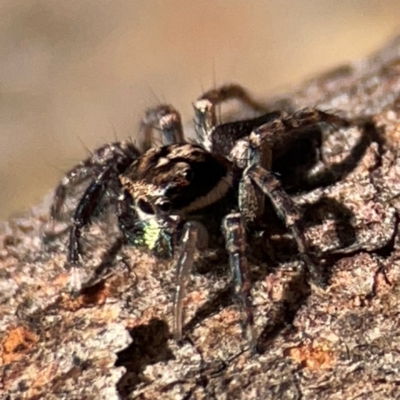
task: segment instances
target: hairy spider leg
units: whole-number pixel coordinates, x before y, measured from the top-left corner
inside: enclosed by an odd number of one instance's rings
[[[245,228],[239,213],[226,215],[223,221],[222,228],[226,241],[226,247],[229,252],[234,291],[242,309],[245,311],[246,317],[245,323],[247,336],[253,348],[256,343],[256,335],[254,327],[254,319],[252,311],[251,290],[251,280],[249,268],[245,253],[246,247]],[[180,244],[181,250],[177,265],[177,285],[174,302],[174,333],[178,341],[182,339],[182,303],[188,278],[190,274],[199,231],[199,224],[193,221],[188,221],[184,227]],[[280,116],[280,113],[275,112],[266,114],[261,117],[212,127],[213,132],[208,132],[215,134],[222,144],[223,140],[231,140],[226,153],[228,154],[237,139],[249,135],[254,128]],[[219,102],[225,101],[231,98],[238,98],[258,109],[257,105],[241,87],[236,85],[229,85],[206,93],[201,100],[213,99],[211,106],[207,110],[210,114],[204,113],[205,119],[197,123],[206,125],[207,119],[212,123],[216,124],[215,105]],[[259,200],[255,208],[259,214],[263,205]],[[200,102],[196,102],[195,109],[201,113]],[[269,166],[270,156],[267,161]],[[250,185],[252,190],[254,185]]]
[[[214,150],[212,136],[215,128],[221,124],[217,120],[216,110],[217,106],[232,99],[236,99],[245,104],[258,113],[268,113],[266,106],[252,98],[248,91],[238,84],[226,84],[214,89],[209,90],[202,95],[198,99],[193,105],[195,116],[194,120],[197,139],[208,151]],[[250,119],[247,123],[251,123]],[[250,129],[254,128],[254,124]],[[239,128],[235,132],[239,132]]]
[[[229,255],[229,264],[232,274],[233,289],[236,300],[239,304],[241,309],[245,314],[245,328],[246,336],[249,341],[253,351],[256,345],[256,334],[255,330],[251,292],[252,285],[250,268],[246,256],[246,240],[245,227],[240,213],[232,213],[225,216],[222,222],[222,229],[225,239],[225,243],[226,249]]]
[[[267,113],[255,118],[226,123],[215,126],[215,127],[210,137],[211,143],[210,145],[212,152],[221,154],[231,160],[235,160],[237,158],[232,152],[237,146],[239,142],[246,139],[254,129],[280,117],[281,112],[277,112],[273,112]],[[240,164],[238,164],[239,168]]]
[[[295,113],[290,115],[283,112],[276,112],[274,118],[266,123],[257,127],[250,135],[250,140],[253,147],[259,146],[265,141],[272,147],[273,144],[280,142],[284,143],[290,135],[292,135],[294,131],[302,130],[306,128],[314,126],[320,123],[324,123],[335,126],[344,127],[350,126],[350,122],[346,119],[334,114],[311,108],[305,108]]]
[[[180,113],[171,105],[163,104],[156,107],[148,109],[145,116],[141,122],[139,138],[139,148],[144,152],[150,149],[153,145],[154,140],[153,135],[154,130],[160,131],[162,136],[162,144],[167,145],[177,143],[185,143],[184,133],[183,130]]]
[[[250,135],[248,141],[248,166],[243,175],[239,196],[239,202],[242,210],[248,210],[244,214],[249,220],[253,220],[260,215],[261,210],[257,210],[257,205],[261,203],[256,194],[249,188],[248,176],[271,201],[277,213],[291,232],[296,242],[300,254],[307,267],[311,279],[319,286],[324,286],[323,279],[319,270],[308,255],[309,249],[303,233],[298,210],[290,197],[284,190],[280,182],[269,169],[268,163],[265,158],[265,152],[277,141],[282,141],[296,130],[311,126],[323,122],[336,125],[348,126],[348,121],[338,116],[314,109],[304,109],[290,116],[282,113],[280,117],[256,128]]]
[[[176,286],[173,304],[173,330],[176,340],[180,341],[182,338],[183,306],[182,302],[185,295],[186,288],[188,279],[190,275],[193,264],[194,254],[196,249],[196,245],[198,240],[200,224],[194,221],[187,221],[184,225],[180,241],[180,252],[176,266],[177,285]]]
[[[81,242],[81,231],[84,226],[90,224],[92,215],[95,213],[99,206],[104,195],[108,181],[113,171],[112,167],[108,167],[103,170],[86,190],[77,207],[73,219],[73,224],[70,230],[69,245],[67,259],[67,264],[71,269],[71,283],[73,292],[78,292],[81,287],[79,276],[77,269],[80,265],[80,257],[82,253]]]
[[[53,220],[61,220],[61,211],[67,197],[71,189],[76,186],[81,184],[87,180],[92,179],[96,176],[101,173],[102,169],[111,161],[115,159],[117,153],[121,155],[128,153],[132,158],[137,157],[140,155],[139,151],[135,148],[133,144],[129,142],[117,142],[115,143],[107,144],[95,150],[91,155],[69,171],[67,173],[56,188],[50,210],[50,214]]]
[[[299,253],[305,264],[311,278],[314,283],[321,287],[325,287],[325,283],[318,268],[311,259],[308,254],[309,250],[303,231],[299,217],[299,213],[293,201],[287,193],[283,189],[278,179],[274,176],[272,172],[268,171],[257,165],[255,165],[250,167],[247,173],[255,184],[260,188],[265,195],[269,197],[278,215],[284,222],[286,226],[291,232],[296,242]]]
[[[82,253],[81,240],[82,229],[91,223],[92,217],[96,212],[101,204],[102,200],[107,189],[111,189],[116,193],[120,190],[121,184],[118,178],[120,173],[124,171],[136,158],[139,153],[130,143],[129,151],[123,152],[119,152],[123,148],[123,144],[119,147],[115,147],[114,159],[108,159],[100,173],[95,178],[89,186],[80,200],[75,212],[73,219],[73,223],[70,232],[68,253],[67,256],[67,264],[72,270],[72,285],[75,292],[80,291],[80,283],[77,268],[81,267],[80,258]]]

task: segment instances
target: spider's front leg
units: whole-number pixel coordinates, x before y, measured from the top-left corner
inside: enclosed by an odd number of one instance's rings
[[[222,223],[222,228],[226,244],[226,248],[229,254],[229,263],[232,273],[233,286],[235,297],[239,304],[241,309],[245,311],[245,323],[246,335],[250,342],[252,348],[254,349],[256,344],[256,334],[254,326],[254,319],[252,309],[251,289],[252,285],[251,281],[250,270],[245,253],[246,247],[245,228],[240,213],[233,213],[225,216]],[[174,333],[175,337],[178,341],[182,339],[182,322],[183,318],[182,313],[183,308],[182,303],[184,297],[188,279],[193,265],[194,254],[197,246],[199,249],[207,247],[208,238],[207,233],[203,225],[194,221],[190,221],[185,223],[180,241],[180,254],[178,258],[176,273],[177,277],[177,283],[174,301]]]
[[[96,178],[86,190],[84,194],[80,200],[75,212],[73,219],[73,224],[70,231],[67,259],[67,267],[71,269],[71,281],[72,291],[75,295],[80,290],[81,286],[79,273],[80,263],[80,257],[82,253],[81,242],[82,229],[91,222],[91,218],[96,212],[101,202],[107,187],[109,179],[110,179],[113,173],[113,169],[109,167],[104,169]]]
[[[277,213],[291,232],[296,242],[300,254],[307,267],[309,274],[314,282],[319,286],[325,286],[320,272],[313,262],[308,254],[309,250],[303,231],[298,211],[290,196],[284,190],[280,182],[270,170],[272,161],[272,154],[271,150],[277,143],[284,142],[294,131],[313,126],[319,123],[324,123],[341,126],[348,126],[349,122],[345,119],[338,116],[315,109],[304,109],[290,116],[283,113],[278,117],[256,128],[242,144],[242,148],[233,156],[235,164],[243,168],[243,159],[238,158],[238,154],[245,154],[246,167],[241,181],[239,197],[239,205],[247,220],[253,221],[262,214],[263,209],[258,206],[263,203],[250,182],[254,182],[264,195],[270,198]]]
[[[55,191],[50,211],[51,217],[55,220],[60,220],[62,212],[61,211],[71,189],[79,185],[83,184],[86,180],[95,178],[102,170],[109,163],[120,157],[124,157],[127,155],[132,158],[138,157],[140,154],[133,144],[128,142],[117,142],[113,143],[107,144],[97,149],[87,158],[74,167],[66,174],[57,187]]]
[[[239,140],[231,140],[232,132],[226,130],[225,125],[216,127],[213,137],[213,143],[215,148],[221,148],[220,142],[225,147],[225,151],[229,151],[229,157],[239,169],[245,169],[250,165],[258,164],[268,170],[271,170],[273,159],[277,153],[284,151],[285,147],[293,138],[295,133],[314,126],[320,123],[324,123],[335,126],[346,127],[350,125],[349,121],[337,115],[310,108],[306,108],[290,115],[279,111],[269,113],[265,115],[248,122],[253,122],[253,126],[247,133],[245,137],[240,137]]]
[[[131,195],[126,190],[122,190],[117,200],[117,209],[118,225],[125,238],[129,241],[133,242],[136,238],[135,233],[135,229],[138,219],[137,215],[134,208],[134,203]]]
[[[176,268],[176,273],[177,281],[174,299],[174,325],[173,329],[176,340],[180,341],[182,338],[182,325],[183,317],[182,313],[183,307],[182,303],[185,293],[188,279],[193,266],[194,254],[197,246],[199,249],[207,247],[208,235],[203,225],[195,221],[189,221],[184,224],[179,246],[180,250]]]
[[[84,227],[90,224],[94,215],[99,211],[102,201],[107,190],[112,191],[113,195],[118,195],[121,190],[121,184],[119,180],[119,175],[140,155],[137,149],[130,143],[122,143],[114,148],[114,154],[105,160],[103,167],[88,187],[81,198],[75,211],[70,232],[68,249],[66,266],[71,270],[71,281],[72,289],[75,293],[80,290],[81,285],[79,274],[79,269],[81,266],[81,262],[80,258],[82,253],[81,242],[82,231]]]

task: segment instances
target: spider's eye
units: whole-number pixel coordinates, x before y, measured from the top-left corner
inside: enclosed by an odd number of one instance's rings
[[[187,169],[183,172],[183,174],[184,178],[189,182],[193,179],[193,175],[194,175],[192,170],[189,168]]]
[[[160,202],[162,203],[157,204],[157,209],[162,212],[165,213],[170,211],[172,206],[171,207],[171,203],[167,201]]]
[[[150,203],[146,201],[142,198],[140,198],[137,203],[137,205],[140,209],[140,210],[146,214],[154,215],[154,210]]]

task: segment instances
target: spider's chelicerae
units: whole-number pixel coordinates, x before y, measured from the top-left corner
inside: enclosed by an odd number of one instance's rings
[[[174,247],[177,251],[176,286],[174,305],[174,332],[177,339],[182,337],[182,301],[185,291],[185,285],[192,268],[195,250],[207,246],[208,232],[217,229],[224,237],[233,279],[233,290],[240,304],[250,342],[253,346],[256,341],[252,309],[250,272],[246,255],[246,238],[263,219],[266,197],[270,201],[296,242],[299,254],[312,280],[319,285],[323,284],[319,272],[310,257],[296,208],[277,177],[271,172],[272,150],[276,142],[282,142],[294,132],[321,123],[347,126],[347,121],[335,115],[323,112],[317,109],[304,109],[291,115],[279,111],[266,113],[256,118],[217,125],[216,106],[235,97],[254,108],[260,109],[242,87],[235,85],[227,85],[205,92],[194,104],[197,144],[186,142],[179,113],[170,105],[161,105],[148,111],[142,122],[141,150],[129,142],[118,142],[106,145],[98,149],[87,159],[71,170],[64,178],[56,190],[51,212],[54,219],[59,218],[63,205],[73,187],[88,179],[92,180],[75,209],[69,240],[67,263],[76,273],[81,264],[81,239],[82,229],[91,222],[91,218],[101,209],[105,196],[115,205],[120,228],[128,242],[148,247],[158,255],[171,256]],[[152,147],[154,129],[159,131],[163,142],[161,146]]]

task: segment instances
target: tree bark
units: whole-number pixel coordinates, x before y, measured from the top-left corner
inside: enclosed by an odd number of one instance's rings
[[[240,325],[240,313],[232,301],[226,260],[216,262],[217,255],[206,252],[197,254],[196,265],[212,265],[206,272],[193,274],[185,301],[185,341],[178,345],[171,337],[174,270],[171,262],[157,260],[150,255],[123,243],[112,218],[93,224],[85,236],[85,275],[91,282],[76,299],[68,291],[68,273],[64,268],[67,236],[61,232],[53,237],[48,234],[52,229],[61,230],[62,226],[52,226],[48,212],[51,195],[27,215],[0,224],[0,371],[0,397],[10,399],[203,399],[360,399],[400,399],[399,371],[400,367],[400,238],[399,234],[400,162],[398,151],[400,132],[400,40],[399,36],[373,56],[337,69],[307,82],[291,93],[269,101],[270,109],[296,110],[310,106],[336,112],[352,121],[349,129],[320,128],[320,159],[303,182],[304,168],[297,171],[287,155],[276,161],[277,169],[300,210],[307,240],[327,280],[327,288],[321,289],[305,281],[301,262],[293,247],[293,240],[276,221],[271,221],[271,231],[249,244],[249,257],[254,273],[253,299],[256,327],[259,335],[256,354],[251,354]],[[306,138],[292,146],[292,152],[307,143]]]

